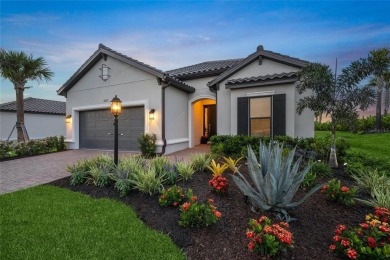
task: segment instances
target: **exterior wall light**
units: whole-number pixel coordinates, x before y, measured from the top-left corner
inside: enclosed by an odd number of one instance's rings
[[[151,109],[149,113],[149,118],[150,120],[154,120],[155,118],[155,109]]]
[[[65,121],[67,124],[71,123],[71,115],[66,115],[65,120]]]
[[[122,106],[121,101],[117,96],[116,94],[115,96],[111,101],[111,112],[114,116],[114,159],[114,163],[117,167],[118,163],[118,117],[121,113]]]
[[[101,73],[102,74],[98,77],[101,77],[103,81],[109,80],[107,79],[110,77],[109,73],[109,69],[110,69],[107,65],[103,64],[102,65],[101,69],[100,67]]]

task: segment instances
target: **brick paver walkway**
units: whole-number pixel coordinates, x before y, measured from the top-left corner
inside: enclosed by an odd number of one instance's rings
[[[62,152],[43,155],[12,160],[8,161],[0,162],[0,194],[8,193],[18,190],[43,184],[68,176],[70,175],[66,170],[68,165],[75,163],[79,160],[84,158],[88,158],[100,153],[112,153],[112,151],[86,150],[70,150]],[[167,155],[173,163],[175,158],[180,159],[189,160],[192,154],[197,153],[207,153],[210,149],[210,145],[200,145],[193,148]],[[132,154],[128,152],[120,152],[120,156]]]

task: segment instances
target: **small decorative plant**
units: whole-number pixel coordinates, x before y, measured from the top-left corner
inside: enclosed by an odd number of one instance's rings
[[[366,215],[365,220],[366,222],[362,223],[357,227],[352,228],[342,225],[338,225],[335,231],[335,234],[333,238],[333,243],[329,246],[329,250],[338,256],[351,259],[390,259],[390,228],[389,223],[390,213],[388,209],[384,208],[375,208],[375,215],[370,214]]]
[[[271,220],[267,216],[263,216],[258,220],[250,219],[249,224],[249,228],[246,234],[247,238],[251,240],[248,244],[248,248],[250,251],[259,253],[263,256],[273,256],[278,254],[281,252],[285,252],[288,248],[292,248],[293,240],[292,233],[287,230],[289,227],[288,223],[284,222],[280,222],[279,224],[272,224]]]
[[[178,161],[175,166],[179,176],[185,181],[189,180],[191,178],[195,171],[191,164],[183,161]]]
[[[221,216],[221,214],[214,205],[214,199],[209,199],[206,203],[202,204],[197,201],[197,198],[192,196],[189,201],[180,206],[180,216],[179,225],[186,227],[204,227],[216,223]]]
[[[151,158],[155,156],[156,144],[157,139],[156,134],[143,133],[138,139],[139,144],[140,146],[139,147],[141,151],[143,156],[147,158]]]
[[[163,190],[162,194],[159,199],[159,202],[160,206],[167,207],[173,206],[176,207],[180,205],[183,200],[185,196],[185,192],[184,191],[181,187],[175,185],[165,190]]]
[[[212,187],[213,191],[214,191],[219,194],[224,194],[227,192],[228,188],[228,183],[227,178],[223,177],[219,175],[215,175],[217,176],[213,176],[213,178],[209,181],[208,185]]]
[[[210,164],[211,159],[209,154],[194,154],[191,158],[191,164],[195,171],[202,172],[204,171],[206,167]]]
[[[212,172],[213,176],[215,176],[222,175],[227,168],[228,168],[228,166],[227,164],[223,164],[221,165],[220,163],[216,163],[214,159],[211,162],[210,166],[207,166],[208,169]]]
[[[237,168],[237,164],[244,158],[242,157],[241,157],[236,160],[235,160],[230,157],[226,158],[227,157],[223,157],[225,161],[225,166],[226,164],[234,175],[239,170],[241,166],[238,166]]]
[[[325,185],[321,188],[321,193],[325,194],[326,198],[332,201],[336,201],[346,205],[351,205],[355,204],[354,197],[356,193],[356,188],[350,188],[346,186],[341,186],[341,184],[340,180],[332,179]]]

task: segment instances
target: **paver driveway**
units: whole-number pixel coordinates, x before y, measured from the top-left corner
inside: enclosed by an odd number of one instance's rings
[[[112,154],[112,151],[88,150],[70,150],[62,152],[49,154],[18,159],[8,161],[0,162],[0,194],[2,194],[43,184],[71,175],[66,170],[68,165],[76,163],[79,159],[88,158],[100,153],[107,153]],[[173,162],[177,159],[182,159],[188,161],[193,154],[198,153],[206,153],[210,151],[210,145],[198,145],[198,146],[171,154],[167,156]],[[119,156],[125,155],[136,154],[129,152],[123,152],[119,151]]]
[[[63,177],[69,176],[69,174],[66,170],[68,165],[72,164],[83,158],[88,158],[100,153],[113,153],[109,151],[89,150],[70,150],[62,152],[30,157],[1,162],[0,163],[0,194],[6,193],[54,181]],[[120,155],[129,153],[120,152]]]

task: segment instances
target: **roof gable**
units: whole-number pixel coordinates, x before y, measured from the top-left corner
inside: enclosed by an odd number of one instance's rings
[[[298,68],[302,68],[302,67],[309,62],[303,60],[278,53],[270,51],[264,50],[262,45],[257,47],[257,51],[248,56],[247,58],[243,59],[237,64],[224,72],[208,83],[210,88],[221,82],[245,67],[250,64],[258,58],[260,63],[263,57],[276,62],[288,65],[294,67]]]
[[[66,103],[61,101],[48,100],[29,97],[29,98],[24,99],[24,112],[29,113],[51,114],[64,115],[66,114]],[[13,102],[3,103],[5,104],[0,104],[0,111],[7,112],[15,112],[16,110],[16,101],[11,101]]]
[[[109,56],[144,71],[149,73],[161,79],[167,78],[163,71],[134,59],[118,52],[100,43],[98,50],[92,54],[90,58],[76,71],[61,88],[57,90],[57,94],[60,95],[66,96],[66,92],[72,88],[97,62],[106,56]],[[194,92],[196,90],[182,82],[175,80],[175,83],[172,85],[188,93]]]

